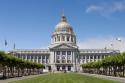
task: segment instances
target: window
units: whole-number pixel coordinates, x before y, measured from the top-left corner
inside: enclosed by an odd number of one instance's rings
[[[64,60],[62,60],[62,63],[66,63],[66,61]]]
[[[55,61],[58,63],[60,63],[60,60]]]
[[[28,54],[27,59],[30,59],[30,56]]]
[[[60,56],[57,56],[57,59],[60,59]]]
[[[57,55],[60,55],[60,51],[57,51]]]
[[[37,59],[37,56],[35,56],[35,59]]]
[[[85,59],[85,56],[83,56],[83,59]]]
[[[67,36],[67,41],[69,41],[69,36]]]
[[[87,59],[89,59],[89,56],[87,56]]]
[[[60,36],[58,36],[58,41],[60,41]]]
[[[42,59],[45,59],[45,56],[42,56]]]
[[[98,54],[98,59],[100,59],[100,56]]]
[[[67,51],[67,55],[71,55],[71,51]]]
[[[25,55],[23,55],[23,59],[25,59]]]
[[[31,56],[31,59],[33,59],[33,56]]]
[[[65,56],[62,56],[62,59],[65,59]]]
[[[62,51],[62,55],[66,55],[66,51]]]
[[[65,41],[65,36],[62,36],[62,41]]]
[[[67,56],[69,60],[71,57],[71,56]]]
[[[96,59],[96,55],[95,54],[94,59]]]
[[[102,55],[102,59],[104,59],[104,55]]]
[[[67,63],[71,63],[71,60],[67,60]]]
[[[93,56],[90,56],[90,59],[93,59]]]
[[[41,56],[39,56],[39,59],[41,59]]]

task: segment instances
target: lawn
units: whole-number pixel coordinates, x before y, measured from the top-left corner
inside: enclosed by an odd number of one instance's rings
[[[23,80],[12,82],[10,83],[120,83],[118,82],[109,80],[101,79],[93,77],[86,76],[78,74],[72,73],[65,73],[67,74],[61,73],[57,73],[59,74],[50,74],[37,77]]]

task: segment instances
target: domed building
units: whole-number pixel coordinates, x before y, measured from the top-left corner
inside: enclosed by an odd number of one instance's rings
[[[119,50],[107,49],[79,49],[77,45],[76,38],[76,36],[71,25],[68,22],[66,16],[63,15],[61,18],[60,22],[56,25],[54,32],[52,34],[51,39],[51,43],[48,49],[14,49],[11,51],[9,52],[11,53],[15,56],[22,59],[38,63],[40,63],[45,65],[45,69],[49,70],[60,71],[64,70],[69,71],[79,71],[83,68],[80,67],[80,64],[101,60],[106,57],[109,56],[114,55],[120,52]]]

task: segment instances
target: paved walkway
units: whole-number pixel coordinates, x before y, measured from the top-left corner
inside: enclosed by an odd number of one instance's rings
[[[33,78],[39,76],[46,75],[48,74],[40,74],[38,75],[33,75],[20,77],[13,78],[2,80],[0,80],[0,83],[6,83],[14,81],[23,80],[24,79]]]
[[[122,83],[125,83],[125,78],[119,77],[108,76],[95,74],[83,73],[79,73],[81,74],[89,76],[97,77],[98,78],[102,78],[110,80],[118,81]]]

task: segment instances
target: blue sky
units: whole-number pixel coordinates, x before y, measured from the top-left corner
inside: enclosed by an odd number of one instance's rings
[[[16,48],[41,48],[48,47],[50,44],[51,35],[54,30],[56,25],[60,20],[60,18],[62,14],[62,10],[64,9],[66,15],[69,23],[71,24],[77,37],[78,44],[83,46],[80,48],[91,48],[96,46],[89,47],[91,46],[86,46],[92,44],[94,39],[95,41],[94,42],[103,42],[99,45],[95,45],[99,48],[103,48],[104,46],[110,44],[104,44],[103,40],[112,41],[116,43],[113,39],[117,38],[115,37],[120,37],[124,40],[125,38],[125,0],[0,0],[0,50],[11,50],[13,47],[14,42],[16,44]],[[7,40],[8,44],[6,48],[4,45],[4,40]],[[124,44],[125,42],[121,42]],[[120,46],[115,46],[118,47]]]

